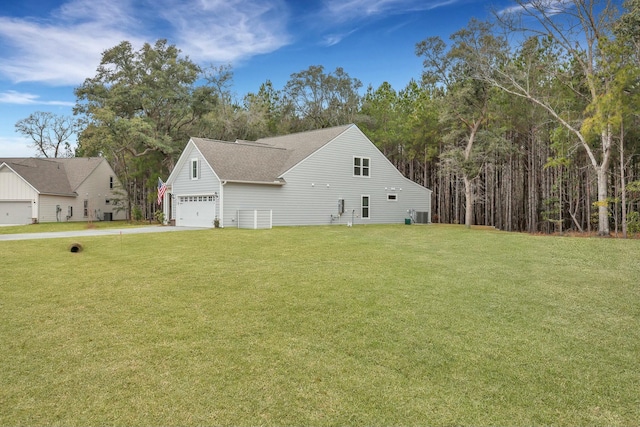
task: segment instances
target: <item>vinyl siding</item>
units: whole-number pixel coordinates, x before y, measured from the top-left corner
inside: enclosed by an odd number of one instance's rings
[[[99,221],[104,220],[104,213],[111,213],[113,220],[122,220],[126,219],[126,211],[116,212],[112,201],[118,198],[125,198],[121,195],[117,195],[114,191],[121,187],[120,183],[115,176],[115,174],[105,159],[91,174],[84,182],[80,184],[76,190],[78,196],[75,200],[73,205],[73,216],[68,221],[89,221],[87,220]],[[84,204],[84,200],[88,200],[89,212],[89,217],[83,216]],[[114,189],[110,189],[110,177],[114,176]],[[108,205],[105,200],[111,200]],[[125,203],[124,199],[121,203]]]
[[[215,193],[220,194],[220,181],[201,154],[193,144],[188,144],[183,152],[181,160],[175,167],[179,168],[171,173],[171,194],[173,198],[171,218],[175,219],[177,207],[179,203],[178,196],[201,195],[211,195]],[[198,159],[199,171],[199,178],[196,180],[191,179],[191,175],[192,159]],[[220,212],[220,200],[216,200],[216,212]]]
[[[42,195],[40,198],[38,217],[38,222],[64,222],[76,220],[82,220],[82,218],[75,218],[77,215],[76,208],[74,207],[73,213],[74,217],[72,218],[67,218],[68,210],[69,206],[75,206],[77,201],[77,198],[73,197],[52,196],[46,195]],[[56,214],[57,206],[60,206],[61,211],[58,215]],[[83,213],[80,210],[80,215]]]
[[[226,184],[223,189],[224,201],[223,206],[224,210],[222,224],[226,227],[238,227],[237,216],[239,210],[269,210],[273,209],[273,225],[289,225],[282,223],[276,223],[276,215],[282,218],[284,211],[282,208],[282,198],[284,194],[282,186],[231,183]]]
[[[273,226],[344,224],[353,220],[354,224],[389,223],[402,223],[408,215],[407,210],[430,211],[431,191],[405,178],[364,135],[354,126],[298,164],[284,174],[286,184],[282,186],[254,185],[229,183],[224,187],[224,226],[237,226],[235,219],[238,209],[273,209]],[[370,158],[370,177],[353,176],[353,156]],[[369,196],[369,219],[363,219],[360,215],[362,195]],[[344,199],[344,215],[338,216],[338,199]],[[386,194],[397,194],[397,200],[388,202]]]
[[[0,199],[5,200],[33,200],[37,199],[37,193],[34,188],[9,168],[7,167],[0,168]]]
[[[36,190],[19,176],[9,168],[7,166],[0,168],[0,200],[7,201],[28,201],[32,203],[32,218],[37,218],[38,206],[38,194]]]

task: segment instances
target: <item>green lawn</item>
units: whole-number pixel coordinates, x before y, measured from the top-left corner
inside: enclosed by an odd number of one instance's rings
[[[608,425],[637,425],[640,417],[640,240],[545,237],[452,226],[295,227],[257,230],[218,229],[155,234],[0,242],[0,425]],[[67,251],[71,241],[80,241],[85,249],[78,254]]]
[[[142,222],[112,221],[94,221],[92,222],[64,222],[42,223],[25,225],[9,226],[0,226],[0,234],[42,233],[43,232],[69,231],[82,230],[90,228],[104,229],[109,228],[121,228],[147,226],[147,225],[158,226],[157,223]]]

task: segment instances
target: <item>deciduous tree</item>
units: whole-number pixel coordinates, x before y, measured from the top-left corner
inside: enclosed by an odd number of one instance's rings
[[[67,157],[73,157],[74,153],[71,145],[73,137],[78,129],[78,122],[74,118],[55,114],[50,112],[44,112],[38,111],[29,115],[27,118],[19,120],[15,125],[16,131],[32,141],[30,146],[34,147],[38,156],[50,158]]]

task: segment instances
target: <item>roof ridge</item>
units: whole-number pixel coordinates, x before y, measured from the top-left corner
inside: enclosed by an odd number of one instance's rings
[[[237,140],[234,142],[214,139],[195,137],[190,138],[195,141],[196,140],[200,140],[204,142],[213,142],[217,143],[233,145],[238,146],[248,146],[252,147],[272,149],[283,150],[287,150],[286,148],[264,143],[253,141],[241,140]]]
[[[315,133],[333,131],[337,129],[342,128],[347,129],[355,124],[351,123],[349,124],[341,125],[324,128],[310,130],[279,135],[265,137],[257,139],[256,142],[258,141],[272,139],[276,139],[293,136]]]

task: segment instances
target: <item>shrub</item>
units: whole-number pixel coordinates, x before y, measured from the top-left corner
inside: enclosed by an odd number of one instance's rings
[[[141,221],[143,217],[142,211],[140,207],[136,205],[136,206],[133,207],[132,212],[132,216],[135,221]]]
[[[633,211],[628,214],[626,219],[627,221],[627,231],[633,233],[639,233],[640,231],[640,213],[636,211]]]

